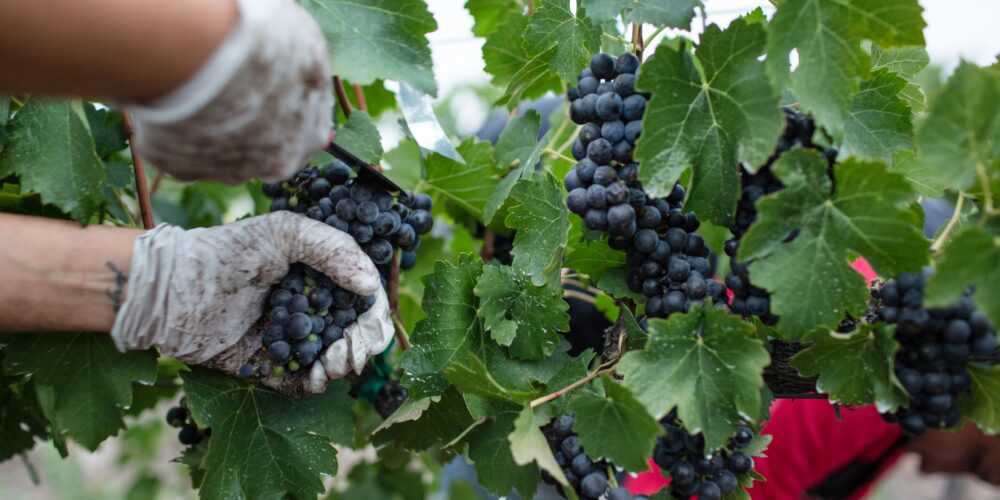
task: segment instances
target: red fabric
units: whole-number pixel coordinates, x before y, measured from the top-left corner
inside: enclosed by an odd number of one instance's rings
[[[766,482],[758,482],[748,491],[753,499],[782,500],[803,498],[807,489],[819,483],[828,476],[853,460],[874,460],[892,445],[901,434],[898,426],[885,423],[874,407],[842,409],[839,421],[832,406],[825,400],[802,400],[776,400],[771,407],[771,420],[766,423],[763,433],[772,435],[773,439],[764,457],[755,458],[755,469],[766,478]],[[651,470],[634,477],[626,477],[625,486],[635,494],[652,494],[668,484],[669,480],[662,477],[657,466],[650,461]],[[859,259],[851,265],[869,281],[877,277],[867,261]],[[882,465],[875,478],[889,468],[900,455],[896,455]],[[862,498],[872,485],[868,484],[852,498]]]

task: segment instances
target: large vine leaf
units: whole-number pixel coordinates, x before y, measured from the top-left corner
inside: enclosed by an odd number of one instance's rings
[[[996,365],[988,366],[980,364],[969,364],[968,370],[972,380],[971,390],[961,398],[960,403],[962,414],[974,422],[985,432],[992,435],[1000,432],[1000,366]]]
[[[568,211],[562,197],[563,191],[559,181],[549,172],[520,180],[511,191],[513,205],[504,223],[516,232],[511,253],[513,257],[512,268],[529,276],[534,285],[541,286],[558,276],[571,225],[568,218]]]
[[[486,399],[508,403],[521,404],[531,400],[538,395],[538,391],[534,389],[512,388],[495,379],[490,371],[490,369],[479,357],[472,353],[467,353],[464,360],[450,364],[444,371],[444,375],[462,394],[479,396]]]
[[[433,152],[425,161],[426,176],[418,185],[416,190],[436,193],[450,204],[454,205],[481,221],[486,203],[497,186],[499,171],[496,166],[493,149],[490,143],[485,141],[477,141],[473,136],[462,142],[456,149],[466,161],[466,165],[449,158]]]
[[[638,142],[635,154],[641,164],[640,177],[648,193],[655,197],[668,195],[688,165],[694,170],[685,209],[698,213],[699,217],[721,226],[730,226],[740,189],[738,164],[761,165],[771,154],[784,122],[779,106],[779,95],[769,84],[763,63],[758,59],[763,53],[766,36],[763,22],[754,17],[737,19],[724,30],[713,24],[707,28],[693,57],[686,42],[674,47],[664,43],[644,65],[637,85],[653,94],[643,118],[643,135]]]
[[[524,11],[524,6],[520,0],[466,0],[465,7],[474,18],[475,23],[472,29],[473,34],[479,37],[484,37],[496,31],[501,24],[511,16],[519,15]]]
[[[911,109],[901,94],[907,85],[906,81],[888,70],[880,69],[872,73],[870,78],[861,83],[860,91],[851,97],[850,108],[846,116],[844,137],[842,149],[845,154],[862,157],[889,159],[895,151],[913,149],[913,126],[911,120]]]
[[[374,431],[374,442],[379,445],[388,444],[398,445],[410,451],[422,451],[436,444],[442,445],[459,436],[460,432],[474,423],[462,395],[451,387],[440,396],[421,399],[410,398],[392,415]]]
[[[917,194],[926,198],[932,198],[941,197],[946,186],[939,181],[926,163],[922,162],[913,151],[901,150],[893,153],[892,162],[889,168],[890,171],[904,175]]]
[[[483,220],[484,224],[490,224],[507,200],[511,190],[518,180],[534,171],[535,166],[538,162],[542,152],[548,143],[548,135],[539,142],[538,135],[540,124],[540,116],[536,110],[528,110],[525,114],[510,121],[504,128],[495,146],[495,153],[497,164],[501,169],[512,169],[499,182],[487,201],[484,210]]]
[[[626,387],[605,376],[602,380],[604,391],[603,397],[590,393],[583,393],[571,402],[568,409],[576,414],[574,427],[581,445],[591,458],[605,457],[615,464],[629,471],[638,472],[646,470],[648,457],[663,429],[657,420],[652,417],[647,410]]]
[[[462,254],[456,265],[443,261],[436,262],[434,273],[425,278],[425,290],[421,307],[427,316],[417,326],[411,338],[412,347],[403,354],[399,364],[404,371],[403,384],[409,388],[411,398],[420,398],[440,394],[449,385],[442,373],[445,367],[454,361],[465,356],[478,341],[481,334],[481,326],[477,315],[478,303],[474,293],[474,288],[482,272],[482,262],[476,255]]]
[[[606,241],[599,240],[588,243],[580,240],[570,246],[570,252],[563,267],[572,269],[578,273],[590,276],[595,282],[599,282],[608,270],[622,266],[626,264],[626,257],[624,252],[610,248]]]
[[[624,11],[626,21],[634,23],[645,23],[655,25],[688,30],[695,14],[694,9],[700,4],[700,0],[586,0],[582,2],[586,9],[586,15],[596,22],[617,19],[620,13]]]
[[[578,7],[576,15],[570,10],[570,0],[538,0],[538,10],[530,17],[527,29],[524,33],[523,47],[528,54],[536,55],[545,53],[554,46],[555,50],[547,60],[549,67],[565,81],[575,82],[578,74],[583,68],[588,67],[592,55],[600,49],[602,29],[585,17],[582,8]]]
[[[881,411],[888,411],[907,404],[908,396],[893,375],[893,363],[898,344],[893,338],[892,328],[876,328],[866,324],[856,331],[848,334],[842,334],[832,330],[819,330],[808,337],[813,343],[790,359],[790,364],[805,377],[818,376],[817,390],[828,395],[831,402],[855,406],[860,406],[875,403]]]
[[[317,21],[327,41],[332,73],[364,86],[378,79],[404,81],[429,94],[436,95],[437,87],[433,73],[431,55],[426,34],[437,29],[436,23],[423,0],[370,0],[363,2],[351,0],[303,0],[302,4]],[[358,57],[363,57],[363,64],[359,64]]]
[[[9,375],[30,374],[45,409],[45,415],[51,423],[53,434],[61,435],[66,433],[85,448],[94,451],[102,441],[124,428],[122,413],[133,403],[132,381],[148,384],[155,380],[157,372],[156,356],[154,351],[133,351],[122,353],[116,350],[109,336],[95,333],[44,333],[15,336],[8,347],[4,360],[4,369]]]
[[[522,14],[510,15],[505,22],[487,37],[482,49],[486,72],[492,75],[492,84],[506,89],[498,104],[505,104],[511,108],[518,105],[522,99],[538,98],[551,90],[559,90],[561,83],[559,78],[548,66],[548,61],[556,50],[554,46],[540,53],[529,55],[522,47],[523,34],[528,26],[528,17]]]
[[[518,409],[505,408],[471,431],[467,437],[469,457],[474,463],[480,483],[493,494],[506,495],[515,489],[523,498],[531,498],[536,490],[539,479],[539,470],[534,464],[520,465],[514,458],[507,438],[514,429],[514,424],[519,415]]]
[[[937,271],[928,281],[926,299],[928,306],[946,306],[956,303],[970,286],[976,287],[972,297],[979,309],[988,315],[993,325],[1000,325],[1000,255],[1000,231],[987,232],[989,228],[967,227],[954,234],[944,248],[937,264]]]
[[[827,165],[817,152],[795,148],[781,157],[772,168],[787,188],[758,201],[759,218],[743,238],[738,257],[741,261],[756,259],[749,269],[761,287],[771,291],[771,310],[780,316],[780,326],[787,339],[796,340],[817,327],[835,328],[846,313],[859,318],[866,309],[867,287],[864,278],[849,266],[857,254],[865,257],[881,275],[895,276],[902,272],[919,270],[928,260],[928,243],[921,233],[914,214],[905,206],[915,197],[902,175],[888,172],[884,164],[850,159],[838,165],[834,171],[836,192],[831,194],[833,184],[827,174]],[[799,231],[792,242],[783,243],[792,231]]]
[[[515,462],[519,465],[525,466],[535,462],[539,468],[548,473],[565,487],[571,487],[562,470],[555,458],[547,440],[539,428],[545,422],[540,422],[530,405],[526,405],[520,413],[514,424],[514,429],[508,436],[512,456]]]
[[[479,344],[459,356],[445,368],[445,378],[465,394],[503,403],[513,403],[519,406],[523,403],[539,395],[541,385],[548,384],[568,366],[574,362],[565,351],[569,347],[567,342],[563,342],[557,351],[548,358],[532,361],[517,359],[507,353],[517,350],[517,341],[506,351],[480,334]]]
[[[922,159],[945,185],[960,189],[970,186],[977,180],[977,169],[991,165],[991,159],[1000,156],[1000,70],[989,68],[981,68],[966,62],[962,62],[930,105],[929,113],[918,132],[917,143]]]
[[[94,104],[89,102],[84,104],[85,113],[94,139],[95,149],[99,157],[104,158],[115,152],[122,150],[128,146],[127,137],[122,116],[117,112],[107,108],[98,109]]]
[[[618,372],[624,375],[624,384],[657,420],[676,407],[680,418],[691,433],[704,432],[707,449],[714,449],[724,444],[742,421],[755,420],[761,410],[760,395],[763,384],[762,370],[771,360],[762,340],[754,338],[750,325],[712,306],[700,306],[685,314],[673,314],[666,320],[652,319],[648,322],[649,336],[644,350],[628,352],[619,363]]]
[[[559,340],[558,332],[569,331],[568,305],[562,298],[562,287],[558,284],[536,286],[531,283],[527,276],[508,266],[487,265],[478,281],[474,292],[480,299],[479,314],[492,338],[500,345],[509,346],[520,336],[522,343],[530,343],[531,347],[521,346],[519,353],[534,354],[523,359],[541,359],[550,355]]]
[[[373,121],[365,111],[355,110],[344,125],[337,130],[337,134],[333,143],[349,151],[362,160],[371,163],[377,163],[383,153],[380,135]]]
[[[907,45],[924,45],[922,10],[916,0],[788,0],[780,4],[770,24],[767,52],[768,73],[778,88],[785,88],[789,85],[803,108],[811,112],[819,124],[839,135],[842,130],[851,95],[858,87],[859,79],[867,76],[871,65],[870,57],[861,49],[861,41],[866,38],[884,47]],[[799,61],[793,74],[789,69],[789,55],[793,49],[797,50]]]
[[[202,498],[280,498],[289,495],[300,498],[314,497],[326,490],[319,475],[333,475],[338,470],[334,443],[352,445],[354,435],[352,401],[348,393],[348,383],[343,380],[333,381],[324,393],[302,399],[292,399],[267,389],[237,380],[206,369],[196,368],[182,374],[188,405],[200,427],[212,427],[212,433],[202,465],[205,473],[199,493]]]
[[[885,68],[903,78],[907,81],[906,85],[899,95],[910,105],[913,111],[922,111],[926,109],[926,97],[921,89],[919,84],[914,81],[917,74],[929,64],[929,55],[923,47],[915,46],[908,46],[888,48],[881,48],[874,44],[871,48],[872,70],[877,70]]]
[[[83,106],[78,102],[31,99],[23,106],[7,126],[8,143],[0,155],[0,179],[11,173],[18,174],[23,190],[40,193],[43,203],[56,206],[80,222],[85,222],[100,210],[105,179],[104,168],[97,154]]]

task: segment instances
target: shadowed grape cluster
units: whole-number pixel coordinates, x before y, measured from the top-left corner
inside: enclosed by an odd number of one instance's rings
[[[647,497],[635,496],[623,487],[612,487],[609,483],[607,470],[610,464],[603,460],[595,461],[585,453],[576,435],[572,430],[575,420],[574,414],[564,414],[557,418],[543,430],[556,459],[564,474],[578,496],[584,499],[633,500]],[[550,484],[556,484],[551,476],[544,474],[544,480]]]
[[[906,434],[919,435],[929,428],[955,427],[961,420],[959,398],[969,390],[972,381],[966,365],[975,358],[983,358],[992,355],[997,346],[996,333],[985,314],[976,310],[969,290],[957,303],[947,307],[923,307],[925,274],[905,273],[877,289],[873,289],[873,298],[878,308],[878,319],[896,325],[895,338],[901,344],[895,358],[894,373],[909,395],[909,406],[883,415],[887,421],[898,423]]]
[[[655,317],[666,317],[675,312],[682,312],[709,299],[719,306],[726,305],[725,288],[712,279],[708,248],[701,236],[696,233],[701,223],[693,213],[682,213],[685,190],[678,184],[667,198],[649,198],[638,179],[639,165],[633,161],[634,146],[642,131],[642,120],[648,96],[635,91],[635,79],[640,63],[634,54],[624,53],[616,59],[606,54],[597,54],[591,60],[590,66],[579,74],[577,86],[569,89],[571,119],[582,126],[573,147],[573,157],[579,161],[566,176],[564,183],[568,193],[567,208],[582,218],[588,230],[607,232],[611,248],[626,251],[630,270],[627,284],[632,291],[647,296],[646,314]]]
[[[734,312],[744,317],[757,316],[767,325],[775,325],[779,318],[770,311],[770,296],[767,291],[752,284],[749,273],[749,262],[736,262],[735,257],[739,247],[740,240],[757,218],[756,202],[762,197],[780,190],[784,186],[772,171],[772,166],[782,154],[796,146],[819,150],[825,156],[831,168],[837,156],[837,150],[833,148],[825,148],[812,142],[816,128],[811,118],[790,108],[783,108],[786,122],[784,131],[778,142],[775,150],[765,163],[752,175],[745,167],[741,168],[741,180],[742,190],[736,213],[735,222],[731,229],[734,237],[725,242],[724,250],[731,259],[731,271],[725,278],[726,285],[733,293],[731,307]]]
[[[171,407],[166,414],[166,422],[172,427],[179,428],[178,437],[180,443],[185,445],[192,446],[199,444],[206,438],[211,437],[211,428],[200,429],[193,419],[187,405],[186,399],[182,398],[178,406]]]
[[[696,496],[701,500],[717,500],[723,495],[737,490],[740,486],[740,479],[750,473],[753,468],[753,458],[743,451],[753,442],[754,434],[750,427],[740,426],[723,449],[706,452],[703,434],[692,435],[681,426],[676,417],[676,411],[672,411],[661,422],[666,433],[658,439],[653,454],[653,461],[665,472],[669,472],[671,478],[670,493],[676,498],[689,498]]]

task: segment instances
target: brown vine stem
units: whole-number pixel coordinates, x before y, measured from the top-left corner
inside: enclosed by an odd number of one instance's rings
[[[613,371],[613,366],[617,360],[612,360],[601,365],[593,372],[564,388],[549,394],[542,396],[531,401],[530,407],[534,408],[554,400],[582,386],[600,376],[606,373]]]
[[[153,180],[152,185],[150,189],[150,197],[152,198],[157,192],[165,176],[164,172],[158,170]]]
[[[492,260],[495,250],[495,232],[487,228],[484,232],[483,243],[480,252],[481,259],[485,262]]]
[[[352,111],[352,106],[348,98],[345,88],[341,79],[337,76],[333,76],[333,84],[337,101],[343,112],[345,117],[349,118]]]
[[[633,23],[632,28],[632,42],[635,52],[635,54],[641,62],[643,58],[644,44],[642,33],[642,27],[641,23]]]
[[[359,109],[367,113],[368,112],[368,108],[362,85],[357,84],[353,84],[353,90],[358,109]]]
[[[127,111],[122,111],[124,125],[128,140],[133,163],[136,188],[136,194],[138,198],[141,220],[145,229],[153,229],[155,225],[151,204],[149,187],[147,181],[144,168],[144,163],[135,148],[133,139],[134,135],[133,123],[131,117]]]

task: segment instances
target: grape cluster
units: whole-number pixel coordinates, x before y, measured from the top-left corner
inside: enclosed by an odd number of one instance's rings
[[[565,414],[560,416],[543,429],[558,463],[567,479],[579,496],[584,499],[598,499],[605,495],[607,500],[631,500],[644,497],[636,497],[623,487],[610,487],[607,472],[609,464],[602,460],[594,462],[583,450],[576,435],[572,430],[575,420],[574,414]],[[555,480],[545,473],[544,480],[551,484],[555,484]]]
[[[735,222],[732,228],[733,237],[725,242],[724,250],[731,259],[731,271],[725,278],[726,285],[733,293],[731,307],[734,312],[745,317],[754,316],[759,317],[765,324],[775,325],[779,318],[770,311],[770,296],[767,291],[752,284],[749,274],[749,263],[740,263],[735,260],[741,238],[748,230],[757,217],[756,203],[762,196],[776,192],[784,187],[772,171],[772,165],[783,154],[795,146],[800,146],[821,151],[832,167],[838,153],[835,148],[825,148],[812,142],[816,128],[811,118],[790,108],[783,108],[786,122],[784,131],[777,144],[775,150],[765,163],[753,175],[744,168],[740,169],[742,190],[736,213]]]
[[[648,197],[638,179],[639,165],[633,161],[634,145],[642,133],[642,120],[648,96],[635,91],[634,83],[640,64],[635,55],[626,52],[617,58],[601,53],[592,57],[590,67],[579,73],[578,86],[569,88],[570,116],[574,122],[583,125],[573,146],[573,157],[579,161],[565,177],[568,209],[583,218],[584,224],[590,230],[607,232],[611,248],[626,250],[630,269],[628,284],[631,291],[647,295],[646,314],[662,318],[676,312],[684,312],[708,298],[721,307],[726,304],[724,286],[711,279],[709,251],[702,237],[696,233],[701,223],[693,213],[683,213],[682,204],[685,194],[684,188],[676,184],[670,196],[655,199]]]
[[[962,420],[957,399],[969,389],[972,381],[965,365],[974,357],[981,358],[992,355],[997,346],[996,331],[983,313],[976,310],[971,298],[971,290],[955,304],[948,307],[924,308],[923,303],[926,274],[905,273],[872,292],[878,308],[878,319],[896,325],[895,339],[901,344],[895,360],[894,373],[910,396],[909,406],[882,416],[888,421],[898,423],[905,433],[919,435],[929,428],[953,427]]]
[[[724,494],[735,491],[739,486],[739,477],[749,474],[753,467],[753,459],[743,451],[753,442],[754,434],[750,427],[740,426],[724,448],[706,454],[704,438],[702,434],[691,435],[681,426],[676,417],[676,412],[672,411],[661,421],[666,433],[658,439],[653,455],[654,462],[664,471],[669,471],[671,479],[670,492],[675,498],[689,498],[696,495],[701,500],[717,500]]]
[[[206,438],[210,437],[212,428],[200,429],[191,416],[187,404],[186,399],[182,398],[178,406],[171,407],[166,414],[166,422],[172,427],[179,428],[178,438],[181,444],[192,446],[199,444]]]

